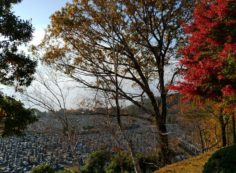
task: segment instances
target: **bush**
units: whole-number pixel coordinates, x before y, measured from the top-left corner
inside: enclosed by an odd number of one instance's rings
[[[39,165],[33,168],[31,172],[32,173],[54,173],[54,170],[50,165],[46,164],[42,164],[40,165]]]
[[[236,173],[236,145],[232,145],[234,146],[228,146],[230,147],[223,148],[215,152],[208,161],[205,165],[204,168],[204,173]]]
[[[56,173],[74,173],[74,172],[67,170],[60,170],[58,171],[54,172]]]
[[[73,166],[75,167],[64,168],[63,170],[59,170],[54,173],[79,173],[79,171],[77,166]]]
[[[132,161],[128,154],[124,152],[113,153],[113,154],[109,152],[104,150],[99,150],[101,151],[96,151],[91,154],[90,155],[86,161],[85,165],[81,168],[81,173],[117,173],[121,172],[126,173],[134,173]]]
[[[85,165],[81,168],[81,173],[105,173],[105,167],[109,161],[111,156],[111,155],[108,151],[102,150],[98,150],[100,151],[96,151],[92,153],[91,153],[86,161]]]
[[[104,150],[100,150],[94,152],[90,154],[86,161],[84,166],[82,166],[81,171],[81,173],[121,173],[119,172],[128,173],[134,173],[134,168],[133,164],[132,159],[129,154],[123,151],[120,151],[116,153],[112,153]],[[152,172],[158,168],[156,165],[158,165],[157,160],[158,162],[158,157],[152,153],[153,154],[143,155],[139,154],[138,159],[139,159],[139,163],[142,170],[142,172],[148,173]]]
[[[132,160],[128,154],[123,152],[118,152],[120,153],[115,154],[111,159],[108,166],[106,168],[106,173],[121,173],[119,172],[128,173],[134,173],[133,165]]]
[[[40,165],[39,165],[35,167],[31,170],[31,173],[78,173],[78,171],[71,169],[73,168],[68,169],[64,169],[55,171],[49,164],[42,164]]]

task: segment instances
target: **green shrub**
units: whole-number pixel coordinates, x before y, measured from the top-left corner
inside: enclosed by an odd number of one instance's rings
[[[68,170],[60,170],[58,171],[54,172],[56,173],[74,173],[72,171]]]
[[[81,173],[130,173],[134,173],[134,168],[132,160],[130,156],[127,152],[121,151],[120,151],[116,153],[112,153],[104,150],[100,150],[92,153],[91,153],[85,162],[85,165],[81,167]],[[157,169],[158,161],[157,156],[152,153],[153,154],[143,155],[139,154],[138,159],[139,159],[139,163],[142,170],[143,171],[141,172],[150,173]]]
[[[236,173],[236,145],[232,145],[234,146],[228,146],[230,147],[223,148],[217,151],[213,154],[205,165],[204,168],[204,173]]]
[[[46,164],[42,164],[40,165],[39,165],[35,167],[31,170],[31,173],[54,173],[54,170],[50,165]]]
[[[78,171],[78,167],[74,166],[75,167],[64,168],[63,170],[59,170],[54,173],[78,173],[79,169]]]
[[[111,158],[111,159],[108,166],[106,168],[106,173],[121,173],[119,172],[126,173],[132,173],[134,172],[132,160],[128,154],[124,152],[120,152],[116,154]]]
[[[85,163],[85,164],[81,169],[81,173],[105,173],[105,167],[109,161],[111,156],[111,155],[108,151],[102,150],[98,150],[100,151],[96,151],[90,154],[88,158]]]

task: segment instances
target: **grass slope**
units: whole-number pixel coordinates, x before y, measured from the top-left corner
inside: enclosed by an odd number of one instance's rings
[[[167,166],[160,169],[160,170],[154,172],[157,173],[202,173],[204,164],[206,163],[209,158],[213,153],[212,150],[211,152],[207,152],[198,156],[190,158],[186,160],[181,161]]]

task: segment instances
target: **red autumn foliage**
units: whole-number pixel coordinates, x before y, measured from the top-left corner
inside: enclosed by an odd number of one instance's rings
[[[170,87],[172,90],[176,90],[185,95],[186,99],[192,99],[197,96],[199,96],[204,99],[211,99],[215,101],[220,102],[227,100],[236,101],[236,0],[201,0],[197,2],[194,12],[193,22],[189,24],[185,24],[185,31],[188,35],[188,45],[179,50],[183,57],[180,63],[184,68],[181,72],[182,80],[175,85]]]

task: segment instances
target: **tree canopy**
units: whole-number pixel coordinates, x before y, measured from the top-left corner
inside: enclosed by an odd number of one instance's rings
[[[0,130],[2,131],[2,136],[18,135],[22,135],[28,124],[30,124],[36,121],[37,120],[34,114],[33,110],[24,108],[24,106],[21,102],[16,100],[13,98],[6,96],[4,96],[0,95],[0,120],[1,126]]]
[[[172,71],[168,75],[165,68],[171,65],[171,62],[177,58],[176,51],[179,45],[179,41],[184,37],[181,26],[181,22],[187,22],[191,17],[193,2],[188,0],[170,0],[166,1],[158,0],[130,0],[126,1],[122,0],[110,0],[106,1],[94,0],[85,0],[79,1],[75,0],[67,5],[51,17],[51,22],[44,40],[42,43],[40,52],[45,52],[44,56],[44,60],[49,63],[53,64],[59,69],[63,71],[79,82],[91,88],[111,94],[110,98],[114,98],[114,93],[116,93],[116,98],[128,100],[153,116],[156,122],[160,137],[160,143],[163,153],[164,162],[167,162],[168,144],[166,125],[166,96],[168,92],[167,83],[172,83],[176,73]],[[148,109],[138,101],[143,97],[147,97],[151,102],[152,108]],[[160,94],[162,98],[158,101],[155,97]],[[96,80],[89,79],[88,76]],[[131,86],[136,86],[130,90]],[[168,78],[166,76],[173,76]]]
[[[23,45],[30,41],[32,37],[33,28],[29,21],[23,20],[16,16],[12,11],[12,5],[16,4],[21,2],[21,0],[1,0],[0,3],[0,83],[6,85],[14,86],[18,91],[19,87],[30,85],[33,79],[33,75],[35,71],[36,62],[32,60],[22,52],[19,51],[19,46]],[[24,108],[24,105],[20,102],[11,97],[3,96],[1,93],[0,100],[0,116],[2,135],[18,135],[22,134],[24,129],[26,128],[28,124],[33,122],[36,120],[31,110]]]
[[[235,105],[236,97],[236,9],[236,0],[207,0],[205,1],[199,1],[194,11],[193,22],[186,24],[185,30],[188,35],[188,45],[184,47],[180,50],[184,58],[179,63],[184,66],[184,68],[181,73],[183,80],[179,82],[173,88],[183,93],[186,97],[191,99],[196,96],[199,96],[204,99],[208,98],[218,102],[226,101],[229,104]]]
[[[26,85],[27,87],[33,79],[33,75],[35,71],[36,62],[31,60],[29,57],[18,51],[18,46],[25,44],[31,40],[33,31],[32,26],[29,21],[23,20],[16,16],[14,14],[11,10],[12,9],[12,5],[21,2],[21,0],[10,0],[6,1],[0,1],[0,34],[1,38],[0,43],[0,80],[1,84],[10,85],[14,85],[17,87]]]

